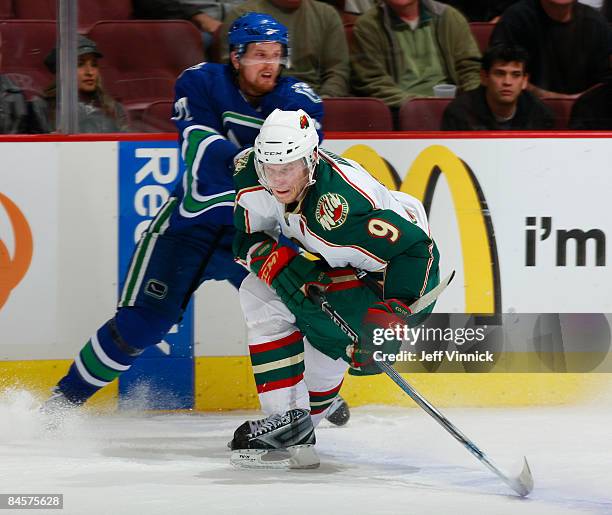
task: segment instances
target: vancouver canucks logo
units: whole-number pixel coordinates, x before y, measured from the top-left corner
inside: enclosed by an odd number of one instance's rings
[[[309,127],[309,124],[308,119],[305,115],[301,115],[300,120],[300,127],[301,129],[305,129]]]
[[[316,219],[326,231],[338,228],[345,222],[348,215],[349,209],[348,203],[344,197],[336,193],[326,193],[320,197],[317,203],[315,215]]]

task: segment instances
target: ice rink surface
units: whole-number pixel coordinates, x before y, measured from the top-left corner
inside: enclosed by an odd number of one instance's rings
[[[419,408],[357,407],[347,427],[337,429],[324,422],[317,431],[321,468],[301,471],[235,470],[229,465],[226,444],[236,427],[246,419],[259,416],[258,412],[239,412],[179,414],[154,414],[136,411],[101,414],[88,412],[68,417],[61,431],[50,434],[44,428],[46,420],[37,412],[38,402],[29,392],[13,391],[0,396],[0,493],[64,493],[64,510],[0,511],[4,513],[119,514],[153,515],[264,514],[301,515],[356,514],[514,514],[527,515],[585,513],[612,514],[612,410],[609,402],[578,407],[506,409],[443,409],[448,418],[489,455],[502,469],[519,473],[521,456],[527,455],[534,476],[535,489],[528,499],[520,499]]]

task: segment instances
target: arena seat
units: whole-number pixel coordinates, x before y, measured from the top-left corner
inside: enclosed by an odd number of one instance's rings
[[[340,10],[339,12],[343,25],[354,25],[357,21],[359,17],[359,13],[353,13]]]
[[[324,107],[323,128],[325,132],[336,131],[393,131],[393,125],[391,113],[389,109],[381,100],[374,98],[350,97],[339,97],[335,98],[324,98],[323,103]]]
[[[98,21],[105,20],[123,20],[131,18],[132,8],[132,0],[78,0],[78,16],[79,20],[78,24],[79,32],[85,32]],[[56,19],[56,8],[57,0],[14,0],[15,17],[22,19],[41,19],[52,20]]]
[[[495,23],[481,22],[469,22],[470,29],[477,43],[481,53],[484,53],[488,46],[492,32],[495,27]]]
[[[19,19],[56,20],[56,0],[13,0],[15,17]]]
[[[543,102],[553,111],[555,119],[555,130],[563,130],[568,129],[570,116],[575,100],[573,99],[543,99]]]
[[[141,125],[144,132],[176,132],[176,127],[170,118],[172,115],[173,105],[173,101],[157,101],[146,107],[142,115]]]
[[[343,28],[345,35],[346,40],[350,50],[352,46],[354,38],[353,32],[354,28],[354,23],[343,23]]]
[[[2,73],[6,74],[23,90],[35,93],[41,94],[44,89],[52,83],[55,77],[46,67],[43,62],[48,53],[54,48],[56,40],[56,26],[54,21],[30,20],[8,20],[0,22],[0,29],[2,44]]]
[[[182,20],[144,21],[127,20],[115,22],[105,21],[96,23],[87,35],[95,41],[104,57],[100,62],[100,68],[106,89],[130,110],[143,111],[146,106],[158,100],[173,100],[174,96],[173,90],[175,80],[183,70],[204,60],[204,52],[200,33],[191,23]]]
[[[444,111],[453,98],[415,98],[404,103],[400,109],[399,114],[399,130],[408,131],[438,131],[440,128]]]
[[[0,20],[4,20],[7,19],[12,18],[14,14],[12,0],[0,0]]]

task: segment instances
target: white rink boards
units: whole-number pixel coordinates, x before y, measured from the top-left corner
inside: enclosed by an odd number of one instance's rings
[[[437,312],[581,312],[612,313],[612,299],[606,286],[612,281],[609,250],[612,219],[602,215],[612,188],[610,137],[562,137],[554,134],[529,137],[487,137],[483,139],[419,136],[398,133],[364,139],[327,139],[325,147],[362,162],[383,182],[406,190],[430,204],[430,226],[442,253],[442,274],[455,268],[458,277],[437,303]],[[0,372],[13,383],[18,380],[44,390],[54,383],[95,329],[113,314],[120,280],[119,261],[131,252],[118,241],[125,215],[119,197],[126,197],[121,180],[126,159],[133,163],[133,199],[127,206],[150,217],[169,190],[168,177],[176,172],[176,159],[146,158],[177,153],[172,135],[143,138],[133,135],[110,141],[67,141],[55,135],[41,142],[31,137],[24,142],[0,141],[0,156],[6,165],[0,175],[0,192],[15,204],[31,230],[33,254],[24,276],[7,291],[0,291],[0,356]],[[182,339],[193,355],[195,408],[200,409],[248,408],[257,406],[247,354],[246,333],[235,290],[225,283],[207,283],[195,296],[193,333]],[[556,382],[542,400],[539,383],[530,384],[525,395],[521,388],[527,380],[499,374],[499,382],[467,386],[456,395],[456,382],[424,384],[424,393],[444,391],[441,401],[451,406],[455,400],[490,394],[485,404],[504,403],[515,404],[530,398],[535,403],[567,402],[580,397],[582,379],[575,377],[561,387]],[[0,208],[0,239],[13,259],[28,246],[13,226],[4,203]],[[352,403],[368,403],[380,397],[380,382],[368,381],[367,397],[350,389]],[[138,183],[144,176],[151,184]],[[353,388],[348,379],[344,389]]]
[[[328,139],[325,147],[362,161],[383,181],[389,173],[381,164],[386,160],[395,171],[403,188],[419,197],[433,169],[441,171],[431,194],[430,226],[442,253],[442,273],[454,268],[458,273],[453,285],[438,302],[438,312],[490,311],[509,312],[612,312],[612,299],[604,286],[612,280],[610,246],[612,219],[602,215],[612,189],[612,145],[609,138],[447,139],[400,138],[360,140]],[[32,229],[36,253],[24,278],[10,292],[9,300],[0,308],[0,359],[65,359],[71,357],[75,347],[105,318],[112,314],[117,295],[118,271],[118,142],[57,142],[49,143],[0,143],[0,155],[6,165],[0,177],[0,191],[18,205]],[[237,356],[246,354],[244,327],[234,289],[213,283],[204,287],[196,302],[196,356]],[[14,252],[14,233],[4,209],[0,207],[0,239]],[[30,323],[32,310],[37,312],[35,325]],[[584,267],[576,262],[583,255]],[[533,257],[534,265],[526,264]]]

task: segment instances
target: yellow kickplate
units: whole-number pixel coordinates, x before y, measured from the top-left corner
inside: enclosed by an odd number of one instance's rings
[[[51,389],[67,372],[73,360],[29,360],[27,361],[0,361],[0,393],[7,389],[25,389],[40,397],[42,402],[49,395]],[[118,388],[118,380],[113,382],[95,394],[87,404],[87,408],[100,409],[113,409],[117,406]]]
[[[573,404],[589,401],[602,391],[612,390],[612,374],[536,373],[414,373],[402,375],[432,403],[440,407],[473,407],[534,406]],[[195,364],[195,409],[202,411],[237,409],[258,409],[259,405],[249,357],[243,356],[225,357],[197,357]],[[51,389],[69,368],[72,360],[34,360],[30,361],[0,361],[0,392],[7,389],[23,388],[44,399]],[[374,404],[402,406],[415,406],[412,400],[384,375],[361,377],[347,375],[341,393],[351,406]],[[118,381],[114,381],[98,392],[87,405],[97,409],[111,409],[116,406],[118,391]]]

